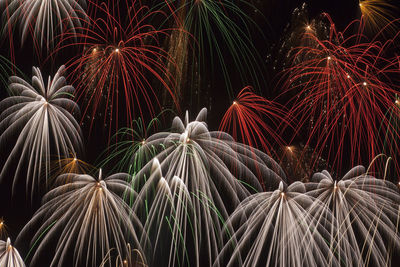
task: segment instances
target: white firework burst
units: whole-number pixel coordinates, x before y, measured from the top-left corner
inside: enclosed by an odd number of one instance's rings
[[[398,219],[398,206],[400,199],[398,188],[391,182],[379,179],[365,173],[365,167],[359,166],[349,171],[342,179],[335,181],[327,171],[314,174],[311,182],[307,184],[307,195],[315,198],[314,202],[309,208],[309,212],[319,224],[323,225],[329,234],[326,238],[333,252],[331,256],[336,257],[339,262],[346,266],[385,266],[390,265],[390,250],[400,248],[400,238],[397,231]]]
[[[5,241],[0,240],[0,266],[5,267],[25,267],[24,261],[22,259],[19,253],[11,244],[11,242],[9,238]]]
[[[306,190],[305,185],[300,182],[295,182],[286,188],[281,182],[278,189],[274,191],[255,194],[248,197],[241,203],[227,221],[227,226],[234,228],[234,233],[227,241],[214,266],[283,266],[327,266],[328,262],[332,253],[325,241],[324,231],[319,231],[319,227],[308,213],[307,208],[313,203],[313,199],[305,194]]]
[[[41,184],[42,176],[47,179],[50,169],[51,152],[59,159],[70,154],[77,154],[81,149],[82,144],[80,128],[72,113],[79,113],[79,106],[71,99],[74,89],[71,85],[66,85],[66,81],[62,74],[64,67],[62,66],[57,72],[53,79],[49,78],[46,85],[38,68],[33,68],[32,86],[21,78],[15,76],[10,78],[9,92],[13,95],[0,102],[0,108],[2,112],[0,116],[0,144],[5,152],[12,143],[11,151],[3,166],[0,176],[0,182],[7,175],[14,171],[13,192],[19,176],[26,174],[26,191],[30,186],[32,191]]]
[[[3,31],[6,32],[18,25],[20,29],[21,37],[23,43],[30,31],[33,36],[35,45],[40,45],[42,48],[44,43],[48,49],[54,42],[56,37],[63,34],[67,29],[71,32],[75,32],[75,29],[82,26],[83,22],[87,20],[87,16],[84,10],[86,4],[86,0],[4,0],[0,0],[2,4],[6,6],[6,9],[3,14],[3,18],[7,21]]]
[[[124,196],[135,193],[126,181],[130,175],[126,174],[115,174],[103,179],[101,169],[97,179],[88,175],[70,174],[61,175],[57,179],[59,186],[52,190],[44,196],[44,203],[18,236],[18,240],[26,240],[27,236],[33,229],[37,229],[31,241],[31,250],[34,251],[30,262],[34,267],[43,254],[53,255],[50,266],[58,266],[64,264],[71,266],[98,266],[101,260],[105,258],[108,252],[113,249],[120,255],[122,260],[130,253],[128,243],[133,244],[140,252],[140,248],[136,233],[141,233],[142,228],[140,223],[136,218],[123,198]]]
[[[259,181],[263,182],[264,188],[276,187],[285,177],[278,164],[265,154],[251,147],[235,142],[231,136],[222,132],[209,132],[205,121],[207,110],[203,109],[194,122],[190,122],[186,113],[185,124],[177,116],[173,121],[172,132],[157,133],[143,141],[143,144],[133,158],[146,159],[150,151],[157,159],[154,164],[151,160],[135,177],[133,181],[134,188],[139,192],[139,196],[134,203],[134,208],[141,220],[154,250],[150,254],[149,258],[153,258],[155,252],[159,256],[160,247],[168,247],[161,256],[166,257],[163,261],[165,266],[173,266],[177,264],[200,266],[211,265],[218,254],[223,245],[221,235],[224,221],[228,218],[228,214],[245,198],[252,193],[264,190]],[[142,242],[143,247],[149,247]]]

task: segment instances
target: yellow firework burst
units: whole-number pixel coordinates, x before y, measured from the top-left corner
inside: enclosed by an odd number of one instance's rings
[[[376,32],[384,31],[385,32],[391,33],[395,32],[396,27],[394,23],[396,19],[395,14],[396,7],[390,1],[386,0],[360,0],[359,3],[360,10],[364,19],[366,28],[371,31]]]

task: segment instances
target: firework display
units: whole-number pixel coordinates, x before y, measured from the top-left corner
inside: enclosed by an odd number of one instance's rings
[[[6,242],[1,240],[0,241],[0,262],[1,266],[8,267],[24,267],[25,265],[19,253],[11,244],[11,242],[9,238],[8,238]]]
[[[67,261],[67,265],[76,266],[97,266],[96,259],[105,257],[111,248],[115,248],[119,254],[126,255],[129,251],[127,245],[127,240],[133,240],[136,248],[140,247],[135,233],[140,233],[142,227],[135,215],[131,213],[129,207],[123,200],[124,195],[136,194],[126,181],[128,174],[115,174],[103,179],[101,169],[97,178],[86,175],[77,175],[66,174],[59,176],[56,181],[58,186],[45,195],[43,199],[43,205],[21,232],[19,238],[25,237],[34,226],[38,228],[31,240],[31,262],[33,266],[43,252],[55,249],[50,265],[59,265]],[[50,247],[52,238],[57,240],[55,248]],[[68,262],[70,255],[73,255],[73,261]],[[69,250],[73,250],[73,254],[68,254]]]
[[[173,241],[168,257],[165,261],[170,266],[175,266],[179,262],[196,266],[211,265],[221,245],[220,234],[223,228],[223,222],[227,219],[230,209],[239,205],[240,201],[254,192],[263,190],[259,181],[263,182],[265,188],[275,188],[285,177],[278,164],[265,154],[244,144],[236,143],[228,134],[221,132],[209,132],[205,123],[206,109],[202,109],[198,115],[195,121],[190,122],[187,113],[184,122],[177,117],[173,121],[172,132],[158,133],[148,138],[145,144],[138,150],[138,154],[147,153],[150,148],[161,149],[155,156],[155,160],[145,167],[139,172],[134,180],[134,187],[140,192],[138,198],[134,203],[133,209],[137,215],[145,211],[144,220],[146,233],[155,235],[154,246],[163,241],[158,232],[162,230],[160,219],[170,227],[172,236],[166,240]],[[151,258],[159,260],[161,253],[154,252]],[[194,252],[186,251],[189,247],[193,247]],[[200,258],[201,253],[206,253],[207,257]],[[147,229],[156,226],[155,230]],[[164,217],[171,218],[164,221]],[[144,211],[143,206],[148,206]],[[149,175],[148,169],[152,169]]]
[[[204,101],[204,97],[201,93],[201,87],[208,85],[204,80],[207,76],[205,69],[210,67],[212,71],[211,78],[215,78],[215,73],[222,76],[224,80],[224,85],[228,91],[228,95],[232,98],[233,85],[230,77],[235,74],[240,76],[239,82],[244,83],[249,81],[249,75],[256,86],[260,86],[262,78],[258,74],[262,64],[260,64],[259,55],[250,38],[249,28],[255,23],[245,12],[257,8],[249,2],[241,0],[234,1],[226,0],[204,0],[200,1],[192,0],[164,0],[166,8],[172,15],[175,26],[178,30],[170,37],[169,52],[176,63],[174,69],[178,83],[177,87],[182,99],[198,107]],[[232,64],[236,67],[231,68],[228,64]],[[227,61],[227,53],[231,61]]]
[[[1,4],[6,6],[2,16],[8,21],[4,26],[4,32],[12,34],[14,32],[14,28],[19,28],[22,42],[24,42],[28,34],[32,35],[34,45],[36,49],[40,49],[44,46],[47,49],[54,45],[55,38],[62,36],[66,29],[72,29],[75,33],[75,28],[80,27],[87,17],[84,8],[86,4],[85,0],[55,0],[45,0],[41,1],[27,0],[1,0]]]
[[[9,141],[15,139],[15,144],[11,149],[8,157],[3,165],[0,177],[3,180],[11,167],[14,171],[13,191],[19,177],[26,175],[26,190],[31,192],[42,183],[43,178],[47,184],[47,179],[50,169],[50,160],[53,153],[57,159],[69,153],[77,153],[81,148],[82,144],[80,128],[72,113],[79,113],[79,106],[70,98],[75,89],[70,85],[66,85],[66,81],[62,74],[64,67],[62,66],[51,80],[49,76],[47,86],[38,68],[33,68],[32,85],[17,76],[10,77],[9,91],[13,95],[0,102],[0,107],[2,111],[0,127],[1,131],[0,142],[5,152]],[[15,161],[18,162],[15,167]]]
[[[239,266],[398,266],[400,261],[400,5],[394,0],[299,1],[208,0],[0,0],[2,38],[0,58],[0,267],[47,266],[101,267],[206,266],[212,267]]]
[[[307,31],[303,38],[307,39],[307,45],[296,47],[293,52],[293,65],[285,70],[285,76],[284,86],[288,92],[295,90],[296,94],[290,99],[294,102],[290,114],[295,114],[298,121],[298,133],[302,129],[308,132],[307,139],[307,145],[313,145],[318,154],[325,157],[339,171],[343,166],[344,154],[348,155],[348,162],[353,165],[361,163],[363,155],[369,161],[382,152],[382,147],[385,139],[398,140],[397,131],[389,125],[390,118],[385,114],[396,102],[397,86],[390,78],[394,73],[398,74],[397,58],[393,64],[393,59],[385,57],[385,51],[392,42],[367,41],[361,33],[347,36],[347,32],[338,32],[333,22],[329,16],[325,15],[328,21],[329,36],[327,40],[322,40],[312,31]],[[386,138],[384,138],[372,132],[380,127],[386,130]],[[360,22],[355,20],[349,27]],[[348,151],[348,147],[351,143],[352,150]]]
[[[77,98],[85,104],[82,115],[90,118],[90,128],[96,120],[100,120],[107,127],[115,126],[116,130],[125,116],[126,120],[125,126],[134,120],[134,116],[142,116],[147,113],[155,116],[155,108],[161,107],[153,79],[158,81],[174,102],[174,91],[171,85],[173,78],[163,63],[171,61],[168,54],[158,45],[160,35],[168,35],[167,31],[157,30],[152,24],[147,24],[147,20],[158,13],[151,11],[148,7],[140,5],[140,1],[131,0],[121,6],[111,1],[106,4],[100,4],[90,1],[90,7],[100,18],[90,18],[90,27],[82,29],[79,33],[69,31],[65,33],[63,41],[68,43],[61,43],[58,48],[60,52],[69,47],[71,39],[79,38],[73,45],[80,44],[83,49],[66,64],[71,73],[73,83],[77,84]],[[125,6],[128,10],[126,16],[121,18],[120,14]],[[125,107],[125,112],[121,111],[120,107]]]

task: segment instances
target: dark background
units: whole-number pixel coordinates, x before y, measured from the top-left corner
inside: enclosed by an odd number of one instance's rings
[[[277,73],[272,72],[267,59],[269,55],[274,56],[272,47],[279,45],[285,28],[291,19],[293,10],[302,5],[305,1],[291,0],[260,0],[251,2],[260,11],[247,10],[249,16],[253,18],[262,30],[264,35],[258,34],[256,29],[252,29],[254,44],[264,64],[265,83],[257,91],[267,98],[275,97],[277,88],[274,77]],[[0,183],[0,217],[4,219],[8,229],[9,236],[15,240],[19,232],[25,224],[32,216],[40,204],[40,196],[43,192],[31,200],[27,197],[23,186],[15,195],[11,195],[11,178]],[[360,17],[359,4],[357,0],[311,0],[306,1],[311,19],[324,12],[329,13],[339,30],[343,30],[349,22]],[[32,47],[32,43],[28,38],[22,47],[16,40],[14,45],[16,56],[16,66],[30,79],[32,72],[32,66],[41,66],[43,77],[53,76],[58,67],[68,61],[74,52],[70,51],[58,55],[53,64],[45,63],[37,57]],[[208,101],[202,105],[209,109],[208,122],[210,130],[217,130],[222,116],[233,100],[228,97],[224,81],[220,76],[209,73],[209,77],[212,77],[203,89],[203,93],[209,96]],[[90,133],[87,128],[83,127],[86,154],[82,157],[87,163],[95,164],[101,152],[107,148],[107,132],[98,127]],[[9,46],[7,36],[2,37],[1,56],[9,57]],[[232,82],[234,86],[235,95],[245,86],[251,84],[244,84],[237,79],[237,75],[232,75]],[[194,119],[201,107],[183,105],[181,113],[176,115],[183,116],[184,109],[189,109],[192,118]],[[0,91],[0,99],[4,99],[7,95],[7,89],[3,87]],[[168,128],[172,119],[169,117],[164,120],[164,127]],[[0,151],[2,159],[8,156],[7,152]],[[150,3],[150,1],[141,1],[145,4]],[[391,3],[396,4],[396,0]]]

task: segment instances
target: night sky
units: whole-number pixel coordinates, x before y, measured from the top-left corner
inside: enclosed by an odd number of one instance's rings
[[[178,109],[173,103],[170,97],[166,96],[159,81],[150,75],[149,79],[160,101],[160,105],[155,104],[154,113],[158,114],[163,110],[169,109],[161,117],[161,125],[157,130],[165,130],[169,128],[175,115],[183,118],[187,109],[192,121],[204,106],[208,109],[207,123],[210,130],[218,130],[222,117],[242,88],[252,85],[255,93],[269,100],[274,100],[284,107],[290,97],[281,95],[282,62],[275,63],[285,56],[278,53],[283,44],[290,47],[286,41],[290,33],[289,30],[295,28],[292,11],[303,6],[304,1],[290,0],[249,0],[251,7],[242,3],[237,4],[249,17],[253,22],[249,23],[250,39],[256,55],[254,62],[258,68],[249,74],[245,74],[246,80],[242,79],[234,61],[226,46],[221,47],[224,59],[229,70],[228,75],[231,88],[227,88],[226,81],[220,67],[217,57],[212,58],[207,50],[203,56],[209,66],[202,66],[199,85],[187,80],[182,85],[183,94]],[[53,76],[61,64],[68,64],[78,51],[78,46],[74,46],[53,54],[43,49],[39,52],[35,49],[30,34],[22,46],[17,26],[13,31],[13,44],[10,50],[10,39],[6,32],[2,35],[1,56],[10,60],[11,50],[15,53],[15,65],[25,76],[27,81],[31,80],[32,66],[39,66],[46,81],[49,75]],[[26,193],[24,179],[20,179],[13,195],[11,188],[13,175],[7,172],[0,183],[0,217],[6,221],[8,236],[15,240],[21,230],[40,206],[42,196],[46,193],[46,189],[40,189],[32,196]],[[109,128],[100,111],[94,114],[95,122],[90,128],[91,118],[83,118],[78,120],[82,128],[84,148],[81,159],[90,164],[98,167],[105,152],[116,141],[112,137],[116,132],[115,126]],[[309,20],[320,18],[322,13],[329,13],[338,31],[342,31],[352,21],[360,18],[361,14],[358,0],[310,0],[305,2]],[[300,131],[296,137],[292,139],[294,130],[288,130],[281,135],[282,139],[289,145],[303,145],[307,140],[307,133]],[[3,144],[1,148],[1,165],[7,160],[11,143]],[[341,170],[336,170],[336,174],[340,177],[353,166],[352,162],[344,160]],[[118,116],[119,128],[126,126],[127,117],[123,108]],[[390,10],[393,17],[400,18],[400,4],[395,0],[389,1],[393,6],[398,5],[399,9]],[[168,37],[161,36],[160,46],[167,51],[170,47]],[[349,158],[353,143],[344,143],[344,156]],[[1,83],[0,98],[5,99],[8,95],[6,84]],[[142,0],[142,3],[151,7],[157,7],[158,0]],[[299,173],[294,170],[289,179],[289,183],[298,180],[303,181],[304,177],[294,177]],[[361,147],[361,163],[368,165],[369,158]],[[155,115],[145,110],[142,115],[144,121],[149,121]],[[66,69],[67,83],[73,80],[71,73],[73,69]],[[174,25],[169,18],[163,27],[173,29]],[[85,99],[77,101],[82,111],[86,106]],[[186,63],[191,68],[196,68],[198,63],[193,60]],[[243,27],[242,21],[236,17],[232,19],[239,27]],[[392,49],[388,53],[395,58],[400,50]],[[163,19],[156,16],[150,23],[159,23]],[[223,36],[216,34],[217,42],[224,43]],[[22,244],[26,246],[19,252],[26,256],[27,244]],[[378,40],[386,41],[387,35],[378,37]],[[113,170],[105,168],[104,173],[110,174]],[[321,171],[320,165],[311,170]],[[397,85],[400,80],[392,74]],[[398,179],[394,176],[390,180],[396,183]],[[259,78],[258,82],[254,82],[253,76]],[[333,164],[327,163],[326,168],[330,168]],[[157,103],[152,95],[151,102]],[[126,16],[124,9],[120,16]],[[375,36],[371,31],[366,35]],[[113,159],[111,165],[119,159]],[[139,116],[136,110],[135,119]],[[2,75],[6,78],[9,73]],[[282,49],[286,53],[290,50]],[[4,4],[0,7],[5,10]]]

